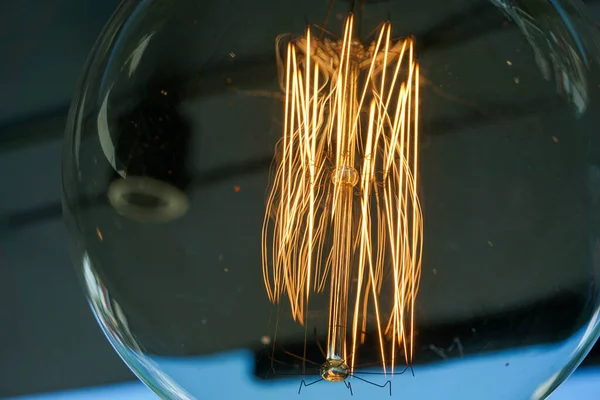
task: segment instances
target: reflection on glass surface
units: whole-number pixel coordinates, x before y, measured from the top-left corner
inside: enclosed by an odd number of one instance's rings
[[[52,393],[47,393],[35,395],[12,398],[7,400],[102,400],[109,398],[113,400],[154,400],[158,397],[140,383],[127,383],[123,384]],[[554,400],[569,400],[573,399],[584,400],[592,400],[596,398],[600,385],[600,370],[597,368],[585,368],[579,370],[573,375],[553,393],[551,398]],[[289,395],[285,386],[280,391],[279,399]],[[237,396],[254,400],[254,398],[240,391]],[[258,399],[262,398],[262,393],[259,393]]]
[[[280,398],[300,392],[306,398],[351,394],[366,398],[399,397],[415,399],[544,399],[574,370],[598,336],[600,252],[600,137],[598,133],[598,31],[580,1],[323,1],[212,2],[147,0],[124,2],[107,25],[90,58],[68,124],[63,173],[65,219],[70,230],[74,260],[96,318],[114,347],[142,381],[163,398]],[[410,37],[415,63],[401,64],[398,82],[406,83],[386,103],[381,93],[392,93],[392,82],[377,88],[384,74],[393,75],[398,50],[369,52],[387,21],[391,24],[390,46]],[[306,25],[313,22],[311,44],[327,52],[299,62],[297,70],[315,72],[321,86],[299,75],[286,87],[285,53],[275,40],[283,33],[306,55]],[[369,94],[361,106],[359,92],[335,84],[343,61],[344,24],[351,12],[356,24],[351,33],[348,81]],[[415,256],[419,251],[396,252],[396,248],[414,249],[418,206],[422,217],[422,260]],[[395,133],[412,138],[412,153],[397,151]],[[356,118],[338,131],[316,128],[336,126],[341,111]],[[296,102],[298,128],[289,128],[290,92]],[[280,187],[296,197],[275,196],[278,176],[293,176]],[[269,292],[263,280],[263,266],[280,289]],[[382,128],[381,139],[369,141],[369,122]],[[307,284],[309,271],[320,272],[322,288]],[[374,76],[360,62],[375,59],[380,67]],[[284,138],[294,138],[306,151],[293,153]],[[372,158],[391,159],[398,172],[386,174],[386,163]],[[400,278],[405,271],[420,271],[420,281]],[[284,247],[283,267],[279,270],[273,254]],[[408,182],[412,188],[386,195],[388,188],[405,188],[397,182]],[[323,241],[309,232],[325,225]],[[295,153],[294,168],[278,174]],[[410,104],[413,111],[396,112],[395,105]],[[314,166],[320,166],[319,185],[311,176]],[[408,177],[388,185],[385,176]],[[313,86],[336,99],[308,92]],[[395,116],[406,124],[394,131]],[[261,245],[266,214],[267,240]],[[328,211],[345,209],[344,218]],[[274,225],[289,233],[277,236]],[[355,149],[336,152],[337,145]]]

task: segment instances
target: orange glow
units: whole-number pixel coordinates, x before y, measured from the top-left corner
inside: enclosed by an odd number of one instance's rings
[[[365,47],[352,40],[353,18],[351,14],[347,19],[342,41],[312,38],[309,27],[305,35],[291,40],[287,45],[285,59],[279,62],[280,80],[285,96],[284,124],[270,192],[268,196],[262,236],[263,275],[266,291],[271,302],[278,304],[284,294],[290,303],[293,319],[305,325],[311,294],[329,291],[329,317],[326,352],[327,360],[341,360],[348,363],[350,374],[357,364],[355,354],[369,328],[377,335],[383,372],[393,373],[400,351],[407,365],[413,359],[414,315],[421,268],[423,229],[422,214],[418,196],[419,96],[419,67],[415,59],[413,38],[391,40],[391,23],[382,24],[375,42]],[[367,323],[367,314],[374,315],[374,322]]]

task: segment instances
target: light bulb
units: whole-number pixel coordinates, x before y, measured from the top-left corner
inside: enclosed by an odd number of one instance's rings
[[[307,1],[214,2],[147,0],[124,2],[107,25],[91,55],[69,117],[63,167],[64,207],[76,266],[93,311],[110,342],[138,377],[162,398],[285,398],[299,393],[304,398],[353,395],[362,398],[461,399],[544,399],[574,370],[598,336],[600,248],[600,139],[597,133],[599,30],[581,3],[575,0],[438,2],[313,0]]]

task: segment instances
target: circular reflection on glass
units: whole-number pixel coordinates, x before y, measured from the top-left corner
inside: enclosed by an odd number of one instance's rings
[[[598,84],[599,33],[580,1],[328,1],[125,1],[106,27],[91,56],[69,118],[63,168],[64,206],[77,268],[99,322],[110,341],[140,379],[163,398],[286,398],[298,392],[305,398],[352,395],[365,398],[456,399],[542,399],[552,392],[581,361],[598,335],[600,255],[600,152]]]

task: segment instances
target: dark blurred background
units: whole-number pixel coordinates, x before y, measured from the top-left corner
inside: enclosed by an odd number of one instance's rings
[[[71,97],[89,51],[105,23],[118,5],[119,0],[0,0],[0,171],[3,183],[0,196],[0,398],[102,385],[133,380],[133,376],[109,345],[99,329],[80,289],[71,263],[65,230],[61,216],[60,162],[63,131]],[[600,349],[597,345],[583,365],[600,364]],[[600,1],[586,1],[595,17],[600,19]]]

